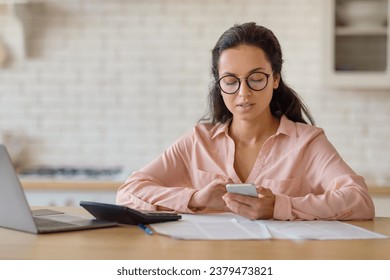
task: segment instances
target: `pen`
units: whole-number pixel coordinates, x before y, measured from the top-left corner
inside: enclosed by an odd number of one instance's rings
[[[143,231],[149,235],[153,235],[153,234],[152,230],[147,227],[143,224],[139,224],[138,227],[142,229]]]

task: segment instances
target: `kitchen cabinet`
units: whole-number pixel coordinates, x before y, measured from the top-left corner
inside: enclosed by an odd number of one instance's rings
[[[371,196],[373,200],[375,207],[376,217],[390,217],[390,186],[375,186],[371,185],[368,189]]]
[[[389,0],[327,0],[326,19],[326,36],[324,62],[325,81],[326,85],[336,87],[360,89],[383,89],[390,88],[390,57],[389,53],[390,49],[390,32],[388,23],[390,16]]]
[[[25,22],[27,14],[27,10],[26,8],[28,4],[27,1],[19,0],[11,0],[4,2],[0,2],[0,40],[0,49],[1,53],[0,54],[3,58],[4,64],[8,57],[8,56],[13,58],[24,59],[26,55],[26,37],[25,30],[26,24]],[[7,54],[9,50],[11,54]]]
[[[375,207],[376,217],[390,217],[390,195],[372,195],[373,203],[374,201]]]

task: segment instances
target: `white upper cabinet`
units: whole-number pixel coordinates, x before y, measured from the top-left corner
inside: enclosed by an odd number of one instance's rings
[[[388,23],[390,16],[389,0],[329,0],[326,13],[326,38],[324,62],[325,68],[325,85],[333,87],[353,88],[366,89],[381,89],[390,88],[390,57],[389,53],[390,49],[389,44],[390,32]]]

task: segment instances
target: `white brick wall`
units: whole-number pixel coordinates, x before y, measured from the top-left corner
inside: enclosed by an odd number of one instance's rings
[[[280,39],[285,57],[285,79],[306,100],[319,126],[325,129],[329,138],[350,165],[370,180],[390,184],[390,150],[387,142],[390,135],[390,92],[332,91],[322,86],[322,60],[324,37],[324,0],[250,0],[240,1],[218,0],[130,0],[100,0],[68,1],[50,0],[32,10],[27,41],[28,58],[24,59],[11,58],[5,68],[0,68],[0,133],[11,131],[23,134],[28,141],[26,156],[29,164],[78,165],[122,165],[130,169],[139,168],[163,151],[172,141],[190,129],[206,110],[206,99],[210,77],[210,51],[221,33],[237,22],[253,21],[271,28]]]

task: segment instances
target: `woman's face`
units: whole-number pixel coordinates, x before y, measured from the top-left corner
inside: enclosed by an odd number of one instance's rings
[[[225,105],[232,114],[234,119],[251,120],[260,120],[271,116],[271,112],[269,106],[273,93],[273,89],[278,87],[279,83],[279,75],[273,75],[271,65],[262,49],[254,46],[243,45],[223,51],[220,56],[219,63],[219,78],[230,75],[219,83],[225,89],[233,88],[238,86],[237,80],[233,76],[239,78],[241,82],[239,88],[235,94],[228,94],[222,91],[221,92]],[[267,80],[266,76],[259,74],[251,74],[255,72],[262,72],[266,74],[270,74],[267,85],[259,91],[253,90],[262,88],[265,84]],[[252,86],[252,90],[248,85],[245,79],[248,76],[248,81]]]

